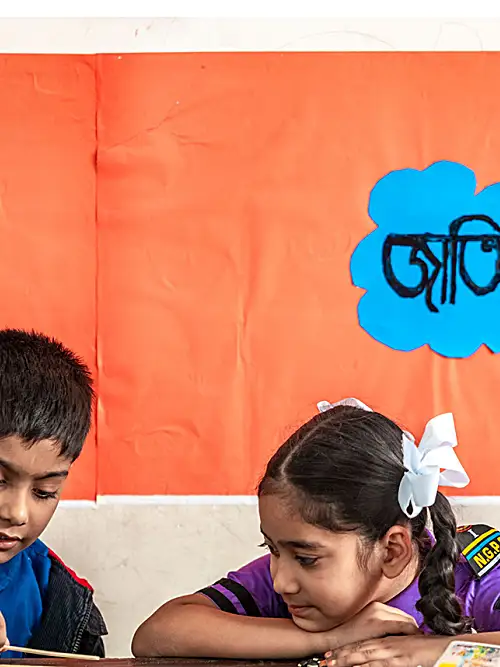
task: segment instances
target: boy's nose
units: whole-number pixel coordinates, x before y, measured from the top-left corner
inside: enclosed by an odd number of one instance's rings
[[[4,491],[0,497],[0,520],[15,526],[21,526],[26,524],[28,520],[28,509],[26,495],[23,491],[11,491],[9,494]]]

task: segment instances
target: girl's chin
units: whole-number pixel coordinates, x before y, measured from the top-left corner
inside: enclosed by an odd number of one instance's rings
[[[340,625],[340,622],[335,622],[321,615],[318,611],[313,619],[292,616],[292,619],[295,625],[301,629],[308,632],[327,632]]]

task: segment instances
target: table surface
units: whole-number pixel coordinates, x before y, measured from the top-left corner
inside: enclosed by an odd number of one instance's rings
[[[223,667],[297,667],[298,661],[265,661],[206,659],[160,658],[135,659],[131,658],[115,659],[109,658],[98,661],[92,661],[81,659],[67,659],[51,658],[37,659],[33,657],[29,659],[1,659],[1,665],[14,665],[22,667],[34,666],[39,667],[123,667],[212,667],[219,665]]]

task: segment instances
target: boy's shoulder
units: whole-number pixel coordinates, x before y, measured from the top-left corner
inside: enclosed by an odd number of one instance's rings
[[[30,642],[29,647],[71,653],[86,653],[100,656],[104,656],[104,648],[101,637],[107,634],[106,626],[100,613],[93,600],[93,589],[89,582],[76,574],[56,553],[39,541],[33,546],[32,557],[35,562],[38,556],[50,562],[50,571],[47,585],[43,600],[43,614],[41,624]]]
[[[88,590],[93,594],[94,590],[90,583],[85,579],[77,575],[75,571],[68,566],[52,549],[48,548],[47,552],[53,568],[62,572],[66,574],[72,582]]]
[[[38,539],[24,551],[32,564],[33,569],[37,572],[42,571],[43,573],[42,578],[49,578],[44,587],[44,590],[52,577],[61,578],[66,581],[69,585],[74,584],[77,588],[81,587],[93,593],[94,589],[87,580],[81,577],[63,561],[61,557],[46,545],[45,543]]]

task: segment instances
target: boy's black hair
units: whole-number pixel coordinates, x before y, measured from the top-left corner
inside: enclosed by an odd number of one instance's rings
[[[278,494],[288,496],[305,522],[337,532],[356,531],[362,539],[361,562],[369,553],[372,544],[382,538],[393,525],[409,525],[413,539],[424,559],[419,579],[420,599],[415,607],[421,612],[428,627],[439,635],[455,635],[470,631],[471,621],[463,616],[461,604],[455,593],[455,566],[459,557],[459,550],[456,540],[456,521],[449,502],[439,491],[434,506],[426,508],[411,520],[403,513],[398,501],[398,488],[405,472],[403,463],[402,430],[392,421],[380,414],[354,407],[338,406],[316,416],[296,431],[279,449],[271,459],[259,487],[259,495]],[[432,521],[436,544],[431,548],[426,530],[428,517]]]
[[[60,455],[72,461],[76,460],[80,454],[91,424],[93,393],[91,373],[85,363],[60,342],[43,334],[15,329],[0,330],[0,438],[18,436],[29,446],[45,439],[53,440],[60,449]]]

